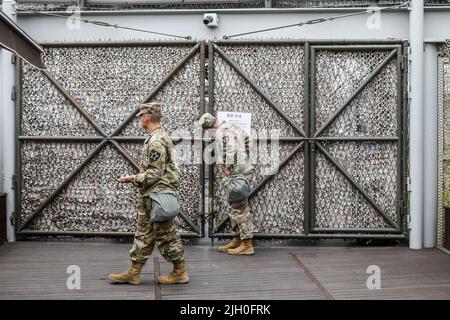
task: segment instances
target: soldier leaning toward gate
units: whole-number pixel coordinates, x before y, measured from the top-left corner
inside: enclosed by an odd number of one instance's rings
[[[173,158],[173,144],[169,136],[161,127],[161,105],[157,103],[141,104],[139,114],[141,126],[149,133],[149,137],[145,140],[140,162],[140,171],[137,175],[123,177],[117,180],[122,183],[132,183],[139,189],[140,195],[138,199],[137,224],[133,246],[130,252],[132,263],[128,270],[120,274],[110,274],[109,278],[115,282],[137,284],[141,283],[140,274],[143,266],[151,255],[156,244],[162,256],[168,261],[173,263],[174,267],[172,272],[157,279],[160,284],[188,283],[189,279],[184,267],[184,248],[179,234],[174,223],[174,219],[179,210],[178,198],[177,193],[180,175]]]
[[[253,232],[253,224],[251,211],[248,201],[248,197],[250,193],[250,187],[249,182],[253,175],[254,170],[249,161],[250,139],[243,129],[235,125],[225,122],[220,123],[214,116],[209,113],[205,113],[199,120],[199,124],[206,130],[212,131],[215,136],[216,150],[218,151],[216,160],[223,166],[224,182],[226,186],[228,195],[227,201],[232,210],[229,214],[233,229],[233,239],[228,244],[217,248],[221,252],[227,252],[233,255],[250,255],[254,254],[254,249],[252,244]]]

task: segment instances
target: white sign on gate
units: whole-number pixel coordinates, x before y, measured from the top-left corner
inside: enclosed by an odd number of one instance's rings
[[[217,120],[220,122],[227,122],[236,125],[240,127],[249,135],[251,134],[251,122],[252,114],[250,113],[232,112],[218,111],[217,114]]]

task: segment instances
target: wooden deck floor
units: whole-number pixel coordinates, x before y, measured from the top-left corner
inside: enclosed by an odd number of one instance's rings
[[[450,256],[436,249],[411,250],[403,246],[381,247],[334,246],[257,247],[255,256],[237,257],[219,253],[211,246],[186,246],[187,266],[191,281],[187,285],[167,286],[156,286],[154,280],[159,268],[163,274],[172,268],[157,253],[159,263],[152,260],[147,263],[143,277],[143,283],[139,286],[111,284],[106,276],[110,272],[121,272],[128,267],[127,254],[131,244],[46,242],[14,242],[0,247],[0,299],[271,299],[450,299]],[[66,286],[68,276],[66,272],[68,265],[78,265],[81,270],[81,290],[68,290]],[[365,272],[370,264],[381,268],[381,290],[369,290],[365,284],[369,275]]]

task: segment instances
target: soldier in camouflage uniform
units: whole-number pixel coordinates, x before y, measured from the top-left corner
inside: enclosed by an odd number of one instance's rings
[[[235,125],[225,122],[219,123],[215,117],[209,113],[205,113],[199,120],[199,124],[205,129],[215,131],[215,139],[217,155],[217,160],[223,167],[224,176],[228,177],[236,173],[242,174],[247,180],[247,182],[251,180],[254,170],[249,161],[249,149],[250,139],[243,129]],[[243,200],[236,202],[228,202],[231,210],[229,214],[233,229],[233,239],[227,244],[218,248],[219,252],[227,252],[233,255],[250,255],[254,254],[254,249],[252,244],[253,232],[253,224],[251,211],[248,201],[248,197]]]
[[[117,180],[122,183],[131,183],[137,187],[140,193],[138,200],[137,223],[133,246],[130,253],[132,263],[127,272],[119,274],[110,274],[109,278],[115,282],[136,284],[140,284],[140,274],[143,266],[151,255],[156,244],[162,256],[168,261],[173,263],[174,267],[173,272],[167,275],[159,277],[158,281],[162,284],[187,283],[189,279],[184,267],[184,248],[179,234],[174,223],[174,218],[167,221],[157,221],[151,208],[156,204],[149,195],[153,195],[172,193],[176,194],[179,183],[180,174],[173,160],[173,144],[167,133],[160,126],[161,112],[159,103],[141,104],[138,115],[142,126],[149,134],[144,144],[140,162],[140,171],[137,175],[123,177]]]

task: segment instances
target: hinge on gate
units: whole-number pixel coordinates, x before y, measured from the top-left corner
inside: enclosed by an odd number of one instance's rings
[[[403,216],[407,216],[409,213],[408,209],[409,207],[409,198],[407,194],[405,194],[402,201],[402,214]]]
[[[9,217],[11,225],[14,226],[15,226],[16,222],[16,217],[15,219],[16,213],[14,210],[11,214],[10,219]]]
[[[15,101],[16,99],[17,94],[16,89],[16,87],[14,86],[12,87],[11,96],[11,100]]]
[[[11,64],[16,64],[17,60],[17,56],[18,55],[14,54],[12,55],[11,56]]]
[[[401,57],[400,66],[401,64],[401,69],[404,70],[406,69],[408,62],[408,56],[406,55],[402,55]]]
[[[411,221],[411,217],[408,213],[405,217],[406,230],[410,230],[411,226],[410,227]]]
[[[210,216],[211,216],[213,205],[213,198],[208,197],[208,204],[207,215]]]
[[[411,179],[410,177],[406,177],[407,191],[407,192],[411,192]]]

